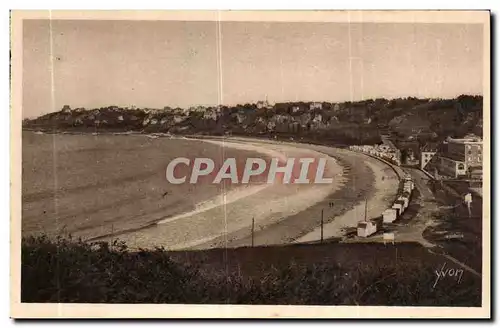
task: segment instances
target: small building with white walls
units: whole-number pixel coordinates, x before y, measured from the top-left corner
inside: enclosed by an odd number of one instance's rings
[[[374,222],[370,221],[359,221],[357,227],[357,236],[360,237],[367,237],[376,233],[377,229],[376,225]]]
[[[398,204],[402,206],[401,207],[400,215],[405,212],[406,206],[405,208],[405,203],[404,201],[397,199],[399,200],[396,200],[394,204]]]
[[[403,203],[404,209],[408,208],[409,203],[409,199],[405,197],[401,196],[396,200],[404,202]]]
[[[411,181],[406,181],[404,184],[405,188],[407,186],[409,186],[410,190],[413,190],[414,188],[414,183]]]
[[[397,215],[400,216],[403,212],[403,208],[402,204],[398,203],[394,203],[392,207],[392,209],[398,210],[397,211]]]
[[[383,223],[390,223],[394,222],[397,218],[397,211],[398,210],[390,208],[392,209],[386,209],[383,213]]]

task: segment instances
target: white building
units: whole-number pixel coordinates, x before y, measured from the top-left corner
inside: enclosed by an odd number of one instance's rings
[[[408,208],[409,203],[409,199],[405,197],[401,196],[396,200],[401,201],[405,204],[403,204],[404,209]]]
[[[386,223],[390,223],[394,222],[397,218],[397,211],[398,210],[390,208],[392,209],[386,209],[383,213],[383,222]]]
[[[412,190],[413,192],[414,187],[414,183],[411,181],[405,181],[403,185],[403,189],[405,192],[409,192],[411,194]]]
[[[367,237],[376,233],[377,229],[376,224],[372,221],[360,221],[357,226],[357,236],[362,237]]]
[[[267,129],[271,131],[274,131],[276,127],[276,123],[272,121],[269,121],[267,125]]]
[[[394,205],[393,203],[392,209],[396,210],[397,212],[398,217],[399,215],[403,214],[404,209],[403,208],[402,204],[396,203]]]
[[[262,108],[268,109],[272,108],[272,106],[268,101],[266,97],[266,100],[262,101],[258,101],[256,104],[257,108],[260,109],[264,109]]]
[[[211,110],[206,110],[203,115],[203,118],[206,120],[214,120],[214,122],[217,118],[217,113],[215,111]]]
[[[467,135],[466,137],[458,139],[452,138],[447,138],[447,141],[443,143],[443,147],[436,156],[439,156],[436,162],[439,174],[450,177],[456,178],[460,176],[465,177],[471,177],[473,171],[481,171],[483,159],[482,152],[483,148],[481,138],[474,135]],[[478,178],[483,178],[480,174]]]
[[[314,123],[321,123],[322,121],[322,116],[321,114],[317,114],[317,116],[316,114],[313,120]]]
[[[436,151],[422,151],[421,154],[420,164],[420,168],[423,170],[425,169],[427,165],[435,155],[436,153]]]
[[[188,117],[181,115],[174,115],[174,123],[177,124],[182,122]]]
[[[310,109],[311,111],[316,110],[321,110],[322,108],[322,103],[320,102],[314,102],[310,104]]]

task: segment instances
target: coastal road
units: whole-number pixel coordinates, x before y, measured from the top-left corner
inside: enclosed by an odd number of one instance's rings
[[[435,198],[429,186],[430,178],[425,173],[420,170],[413,168],[404,168],[404,171],[410,174],[412,178],[415,183],[416,187],[419,191],[423,202],[427,203],[432,202]]]

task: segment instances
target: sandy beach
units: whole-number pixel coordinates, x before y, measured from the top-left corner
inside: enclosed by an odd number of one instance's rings
[[[324,175],[334,177],[333,183],[320,185],[308,184],[303,185],[295,184],[283,184],[243,185],[225,194],[221,194],[218,201],[212,202],[209,206],[183,214],[179,217],[162,219],[157,225],[128,234],[115,236],[132,247],[140,247],[163,246],[169,249],[219,247],[226,246],[229,241],[238,240],[238,232],[247,231],[251,227],[253,218],[258,229],[264,229],[291,216],[301,213],[312,205],[321,201],[330,194],[341,187],[342,177],[342,169],[334,159],[315,151],[287,145],[262,143],[255,141],[251,143],[231,142],[225,141],[223,146],[228,148],[258,151],[265,155],[275,155],[279,153],[281,158],[298,157],[320,157],[327,158],[327,165]],[[205,141],[212,143],[222,143],[222,141]]]
[[[343,228],[356,226],[358,222],[365,219],[365,209],[366,211],[366,219],[369,220],[379,217],[383,211],[391,206],[397,194],[399,181],[395,172],[386,164],[369,156],[365,156],[366,158],[365,163],[373,173],[375,178],[373,187],[374,191],[365,201],[361,201],[348,211],[341,215],[334,217],[332,221],[324,225],[323,230],[323,235],[325,239],[330,238],[342,236],[341,229]],[[299,243],[304,242],[318,241],[321,237],[321,228],[319,227],[294,241]]]

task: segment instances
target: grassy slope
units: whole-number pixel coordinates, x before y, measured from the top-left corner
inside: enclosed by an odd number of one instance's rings
[[[440,280],[433,289],[436,270],[444,264],[443,258],[429,253],[418,244],[402,244],[387,246],[379,244],[361,244],[353,245],[335,244],[227,249],[217,249],[202,251],[167,252],[161,249],[145,252],[128,252],[123,245],[105,247],[63,240],[53,242],[43,238],[28,238],[23,240],[22,253],[22,302],[184,303],[249,304],[409,305],[442,305],[480,306],[481,294],[481,279],[465,272],[459,284],[456,278],[448,277]]]

